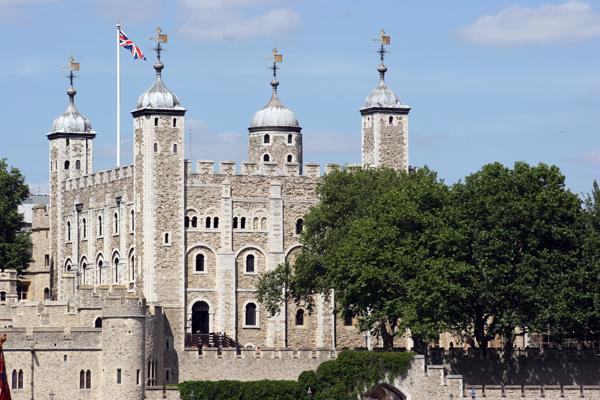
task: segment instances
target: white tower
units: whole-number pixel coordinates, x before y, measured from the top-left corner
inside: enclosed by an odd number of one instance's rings
[[[389,36],[385,36],[385,32],[382,28],[380,39],[374,39],[381,43],[381,48],[376,52],[380,53],[381,63],[377,69],[380,74],[380,83],[368,96],[364,107],[360,109],[362,116],[362,165],[376,166],[384,165],[398,170],[403,169],[408,171],[408,114],[411,108],[400,102],[398,98],[385,84],[384,76],[387,69],[384,64],[384,45],[389,45],[390,41]]]

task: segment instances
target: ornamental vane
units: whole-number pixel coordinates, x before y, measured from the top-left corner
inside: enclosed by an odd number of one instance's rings
[[[379,53],[381,58],[381,62],[383,63],[385,53],[390,53],[389,51],[384,49],[384,45],[390,45],[390,36],[385,36],[385,32],[383,28],[382,28],[380,33],[381,37],[382,38],[376,38],[372,40],[376,41],[381,44],[381,45],[380,49],[376,50],[374,50],[374,52]]]
[[[281,69],[283,68],[277,66],[277,63],[281,63],[282,61],[282,54],[277,54],[277,50],[275,46],[272,51],[273,53],[273,57],[268,57],[265,59],[274,61],[273,62],[273,66],[265,68],[273,70],[273,75],[276,80],[276,70]]]
[[[79,63],[73,63],[74,59],[72,55],[71,55],[69,59],[70,63],[69,65],[64,65],[61,67],[66,68],[70,71],[68,75],[63,75],[63,77],[68,78],[70,79],[70,83],[72,87],[73,85],[73,79],[75,78],[79,78],[79,76],[73,74],[73,71],[79,71]]]
[[[159,62],[160,60],[160,55],[161,51],[167,51],[167,48],[163,48],[160,43],[167,43],[167,35],[165,34],[161,34],[162,30],[161,30],[160,26],[156,29],[157,35],[153,37],[149,37],[149,39],[154,41],[158,43],[156,47],[152,47],[149,49],[157,52],[157,58]]]

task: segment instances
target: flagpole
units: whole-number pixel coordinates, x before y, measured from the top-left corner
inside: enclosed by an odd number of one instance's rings
[[[117,23],[116,28],[117,26],[117,166],[120,166],[120,136],[121,132],[120,131],[121,127],[120,122],[120,50],[120,23]]]

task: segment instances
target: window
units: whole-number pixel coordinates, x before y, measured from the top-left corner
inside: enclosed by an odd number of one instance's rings
[[[268,154],[265,154],[263,157],[263,161],[265,162],[269,162],[270,160],[270,158]]]
[[[176,127],[177,121],[175,117],[173,120],[173,127]]]
[[[91,371],[89,370],[87,370],[86,375],[86,389],[91,389]]]
[[[256,305],[253,303],[249,303],[246,305],[245,316],[245,325],[250,326],[256,326]]]
[[[269,134],[265,134],[263,140],[263,141],[265,144],[269,144],[270,142],[270,138]]]
[[[19,370],[18,377],[18,389],[23,389],[23,370]]]
[[[157,361],[153,360],[150,361],[148,361],[148,367],[147,371],[148,381],[148,386],[157,386],[156,375]]]
[[[120,259],[116,258],[114,260],[114,271],[115,283],[118,283],[119,281],[119,260]]]
[[[214,228],[218,228],[219,220],[219,218],[218,217],[214,217],[213,222],[213,226]]]
[[[244,217],[242,217],[240,221],[240,229],[245,229],[246,222],[246,218]]]
[[[296,222],[296,234],[298,235],[302,233],[303,229],[303,219],[298,219]]]
[[[95,321],[94,327],[97,328],[102,328],[102,318],[98,317]]]
[[[165,233],[164,238],[164,242],[165,244],[169,244],[169,233]]]
[[[137,369],[139,370],[136,370],[136,385],[139,385],[140,383],[141,370]]]
[[[261,230],[266,230],[267,228],[267,220],[264,216],[261,220]]]
[[[69,169],[70,163],[68,160],[66,161],[65,161],[64,165],[64,169],[67,170]]]
[[[82,221],[82,235],[84,239],[87,237],[87,231],[86,220],[85,217]]]
[[[130,230],[133,232],[135,228],[135,215],[133,210],[131,210],[130,215]]]
[[[348,327],[353,325],[352,316],[353,315],[347,314],[344,318],[344,326]]]
[[[82,278],[83,283],[81,284],[86,285],[89,283],[87,282],[88,278],[87,263],[84,262],[82,265],[82,273],[83,271]]]
[[[86,371],[82,370],[80,372],[80,389],[85,389],[85,372]]]
[[[233,222],[233,227],[231,228],[236,229],[238,228],[238,218],[236,217],[234,217]]]
[[[251,254],[246,257],[246,272],[249,273],[254,273],[255,271],[255,256]]]
[[[121,374],[121,369],[117,369],[117,374],[116,378],[117,382],[115,383],[120,384],[122,383]]]
[[[302,309],[298,309],[296,313],[296,325],[299,326],[303,326],[304,324],[304,310]]]
[[[76,170],[80,170],[81,166],[80,160],[76,160]]]
[[[177,144],[174,144],[173,147],[173,153],[177,153]]]
[[[45,267],[49,267],[49,263],[50,257],[49,259],[49,254],[46,254],[45,257]]]
[[[16,390],[18,388],[17,377],[17,371],[15,370],[13,370],[12,375],[12,384],[11,388]]]
[[[198,218],[196,216],[192,217],[192,219],[191,224],[194,229],[195,227],[196,229],[197,225]]]
[[[101,237],[102,235],[102,218],[100,215],[98,218],[98,236]]]
[[[253,228],[254,230],[258,230],[259,228],[259,219],[260,218],[256,217],[255,216],[253,224]]]
[[[70,144],[70,140],[68,139],[66,139],[66,146],[69,146]]]
[[[71,226],[70,222],[67,222],[67,241],[71,241]]]
[[[184,220],[184,224],[185,228],[189,228],[190,224],[190,220],[188,216],[186,216]]]
[[[211,223],[211,219],[212,218],[208,217],[206,219],[206,227],[207,229],[210,228]]]
[[[6,293],[7,292],[4,291],[0,292],[0,301],[6,301]]]
[[[165,379],[167,383],[169,380],[169,370],[166,370],[165,373]]]
[[[393,117],[390,116],[389,119],[389,125],[392,125],[393,123]]]
[[[102,272],[103,262],[104,261],[100,260],[98,262],[98,284],[100,284],[100,285],[104,283],[102,277]]]
[[[157,153],[158,149],[157,143],[154,143],[154,152]]]
[[[18,299],[21,300],[27,300],[27,296],[30,282],[22,282],[17,288]]]
[[[135,280],[135,257],[133,254],[130,259],[130,280],[133,281]]]
[[[204,268],[205,258],[203,254],[199,254],[196,256],[195,265],[195,271],[198,272],[204,272]]]
[[[158,125],[159,118],[157,116],[154,121],[154,126],[157,127]]]
[[[288,144],[292,144],[292,142],[293,138],[291,134],[288,134],[287,141]]]
[[[287,162],[292,162],[293,158],[292,155],[288,155],[287,158]]]
[[[44,291],[44,300],[49,300],[50,298],[49,288],[45,288]]]
[[[119,218],[118,213],[115,212],[113,217],[114,221],[114,234],[118,234],[119,232]]]

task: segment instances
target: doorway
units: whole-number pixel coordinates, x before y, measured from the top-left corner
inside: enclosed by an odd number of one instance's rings
[[[195,303],[192,308],[192,333],[196,334],[199,329],[203,334],[211,333],[209,331],[209,307],[207,303],[203,301]]]

